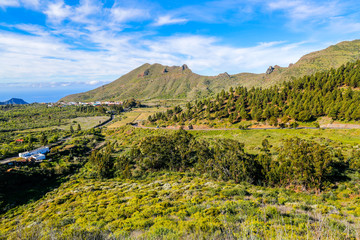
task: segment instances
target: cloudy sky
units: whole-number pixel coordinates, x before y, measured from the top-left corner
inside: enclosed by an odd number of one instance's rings
[[[312,51],[321,49],[341,41],[358,39],[360,31],[360,5],[357,0],[332,1],[328,0],[275,0],[271,1],[259,0],[177,1],[113,0],[0,0],[0,101],[10,96],[24,96],[25,92],[33,102],[35,94],[38,101],[54,100],[70,93],[91,89],[113,80],[144,63],[160,63],[166,65],[181,65],[185,63],[196,73],[210,75],[226,72],[232,74],[242,72],[264,72],[269,65],[286,66],[297,61],[301,56]],[[53,97],[41,96],[41,91]]]

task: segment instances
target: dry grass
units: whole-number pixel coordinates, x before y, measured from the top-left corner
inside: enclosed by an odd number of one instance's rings
[[[111,124],[107,127],[110,129],[121,127],[129,123],[134,122],[141,122],[147,120],[150,115],[152,115],[157,112],[162,112],[166,111],[167,108],[162,107],[158,108],[154,107],[152,108],[142,108],[134,109],[134,110],[130,112],[126,112],[122,114],[116,118],[114,123]]]

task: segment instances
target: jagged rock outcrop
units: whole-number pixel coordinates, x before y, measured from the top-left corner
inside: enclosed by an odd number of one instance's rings
[[[189,69],[187,65],[185,64],[182,65],[182,70],[185,71],[183,70]]]
[[[223,72],[225,73],[222,73],[218,75],[219,77],[230,78],[230,76],[227,72]]]
[[[148,69],[146,69],[143,74],[143,76],[148,76],[150,74],[150,70]]]
[[[270,74],[276,69],[274,67],[270,66],[269,66],[268,70],[267,68],[266,74]]]

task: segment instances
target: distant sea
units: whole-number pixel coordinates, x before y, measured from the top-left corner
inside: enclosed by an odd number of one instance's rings
[[[62,98],[70,94],[78,93],[90,90],[94,88],[90,86],[85,86],[80,89],[69,88],[61,89],[51,88],[47,89],[41,88],[38,89],[34,88],[17,88],[19,89],[12,88],[0,89],[0,102],[8,100],[12,98],[19,98],[29,103],[40,102],[38,103],[43,103],[56,102]]]

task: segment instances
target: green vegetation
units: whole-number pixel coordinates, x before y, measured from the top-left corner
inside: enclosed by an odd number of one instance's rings
[[[358,238],[360,208],[356,205],[359,179],[338,186],[335,190],[319,195],[299,193],[284,189],[258,187],[244,183],[238,185],[232,182],[214,181],[191,173],[180,173],[158,172],[142,180],[122,180],[116,179],[100,180],[78,177],[72,179],[37,202],[12,210],[3,216],[0,235],[9,239],[39,239],[43,238],[64,239],[199,239],[315,239],[319,238],[334,239],[354,239]]]
[[[148,118],[149,121],[158,124],[156,125],[179,123],[195,124],[202,120],[211,122],[212,120],[225,121],[233,124],[241,121],[254,120],[258,122],[265,121],[271,125],[283,127],[291,120],[304,122],[309,121],[313,121],[322,116],[328,116],[335,120],[339,119],[348,121],[353,120],[360,120],[360,92],[355,90],[360,84],[360,61],[344,65],[337,69],[331,69],[330,71],[318,73],[310,76],[306,76],[290,82],[286,82],[279,86],[275,86],[268,89],[254,88],[249,90],[244,87],[231,88],[228,92],[222,91],[213,99],[206,99],[202,101],[196,101],[192,104],[188,103],[185,110],[179,107],[167,110],[165,113],[158,113]],[[295,128],[298,124],[294,122],[289,125]]]
[[[60,183],[66,181],[69,174],[73,174],[78,169],[87,161],[87,154],[99,144],[103,139],[100,130],[91,129],[84,131],[77,131],[66,141],[52,147],[50,152],[47,156],[47,159],[39,163],[33,162],[19,162],[19,164],[5,165],[0,165],[0,212],[10,209],[20,204],[24,204],[31,200],[36,200],[53,188],[59,186]],[[45,142],[46,133],[42,133],[41,137]]]
[[[244,144],[232,139],[197,139],[192,134],[180,129],[173,134],[167,133],[160,135],[147,135],[127,150],[120,150],[115,151],[121,153],[117,160],[110,160],[111,148],[107,148],[104,153],[93,154],[91,160],[95,170],[102,172],[106,168],[107,177],[114,175],[119,177],[126,178],[145,176],[150,172],[165,170],[186,172],[190,171],[205,174],[215,179],[221,179],[225,181],[232,180],[237,183],[246,182],[260,185],[290,187],[320,191],[341,178],[349,167],[349,162],[345,159],[341,150],[319,144],[313,141],[296,138],[291,138],[284,140],[279,148],[272,149],[267,139],[263,139],[259,154],[250,154],[245,152]],[[98,175],[105,177],[103,173]]]
[[[93,91],[66,98],[78,101],[128,99],[122,106],[76,107],[48,107],[44,105],[14,106],[0,107],[0,127],[4,126],[0,135],[0,153],[4,157],[53,142],[52,148],[45,161],[19,161],[0,165],[0,239],[360,239],[360,129],[321,129],[319,124],[328,121],[347,121],[357,124],[360,119],[360,60],[338,67],[342,61],[355,59],[359,41],[342,43],[304,57],[295,65],[286,69],[278,67],[270,75],[234,75],[222,74],[216,77],[205,77],[194,74],[186,67],[168,67],[146,64],[112,83]],[[276,76],[284,76],[283,80],[291,78],[291,72],[299,76],[310,70],[327,69],[331,65],[339,68],[317,73],[265,89],[240,87],[232,88],[227,92],[221,89],[241,83],[241,76],[254,77],[253,85],[263,81],[276,82]],[[215,97],[196,101],[171,108],[146,108],[133,98],[166,98],[190,99],[216,93]],[[132,127],[129,123],[142,123],[146,118],[152,126],[177,125],[181,126],[227,124],[237,129],[193,131]],[[115,122],[106,128],[92,128],[100,115],[117,114]],[[272,130],[245,130],[247,124],[260,122],[283,128]],[[317,127],[313,129],[296,129],[300,121],[302,125]],[[332,60],[324,61],[333,54],[341,54]],[[63,129],[53,129],[60,124]],[[282,129],[288,126],[294,129]]]
[[[21,152],[28,151],[38,147],[57,142],[60,139],[66,136],[68,133],[63,131],[57,130],[49,130],[51,131],[35,132],[28,132],[24,133],[24,132],[20,133],[8,132],[0,133],[0,159],[2,159],[16,155]]]
[[[360,168],[349,168],[348,162],[358,162],[358,151],[344,157],[330,145],[318,144],[311,141],[292,138],[282,141],[280,148],[270,146],[276,139],[265,140],[258,146],[260,151],[256,154],[245,153],[246,146],[234,140],[220,139],[213,139],[203,136],[212,134],[204,131],[199,134],[194,132],[159,130],[137,129],[128,126],[108,131],[106,135],[109,142],[106,148],[92,153],[90,161],[66,182],[37,201],[10,210],[3,214],[0,235],[5,239],[42,239],[155,239],[301,239],[325,238],[330,239],[359,239],[360,221],[360,210],[357,203],[360,197]],[[347,178],[339,179],[338,173],[346,169]],[[281,130],[258,130],[264,135]],[[265,168],[269,162],[278,166],[269,170]],[[305,130],[311,133],[328,131],[330,130]],[[300,132],[304,130],[288,130]],[[272,175],[264,175],[267,171]]]
[[[10,209],[17,205],[26,203],[32,199],[36,200],[44,194],[66,180],[68,175],[72,174],[86,162],[86,154],[99,144],[97,143],[102,140],[100,131],[91,128],[99,124],[99,120],[104,119],[104,116],[95,116],[98,115],[104,115],[106,109],[102,108],[65,106],[67,107],[50,107],[40,104],[32,104],[30,105],[10,105],[0,106],[1,125],[0,138],[0,159],[10,158],[5,162],[0,164],[0,212]],[[17,158],[18,153],[32,150],[47,145],[51,145],[51,152],[47,155],[47,159],[41,162],[27,161],[21,158]],[[110,118],[106,115],[105,119]],[[96,120],[95,124],[92,122]],[[81,124],[83,124],[83,131]]]
[[[262,87],[267,87],[286,81],[293,80],[297,78],[302,76],[309,75],[328,70],[332,68],[337,69],[342,65],[348,62],[354,62],[360,59],[359,48],[360,50],[360,40],[356,40],[352,41],[345,41],[329,47],[323,50],[317,51],[307,54],[302,57],[294,64],[284,68],[280,67],[276,67],[273,73],[269,75],[265,76],[265,78],[256,85],[252,84],[241,84],[247,87],[253,87],[251,86]]]
[[[15,131],[39,128],[47,127],[52,126],[58,126],[68,122],[66,120],[71,119],[78,117],[97,116],[106,114],[105,110],[99,108],[88,106],[84,106],[78,107],[74,106],[56,107],[49,107],[43,104],[33,104],[29,105],[8,105],[0,106],[0,127],[1,131]]]
[[[14,156],[21,152],[28,151],[41,146],[54,143],[68,135],[71,128],[79,130],[82,126],[84,130],[89,129],[108,119],[108,116],[104,116],[106,111],[104,108],[97,108],[88,106],[77,107],[73,106],[59,107],[51,107],[41,104],[32,104],[30,105],[8,105],[0,106],[0,159]]]
[[[78,94],[70,95],[62,99],[64,101],[81,101],[116,100],[123,100],[135,97],[137,99],[145,100],[158,99],[183,99],[192,100],[210,96],[230,87],[244,86],[249,88],[254,87],[269,87],[282,82],[321,71],[329,70],[332,68],[337,68],[350,61],[353,62],[359,59],[360,40],[348,42],[343,42],[330,47],[326,49],[308,54],[304,56],[295,64],[286,68],[276,67],[274,72],[270,74],[259,74],[243,73],[232,75],[225,73],[214,76],[202,76],[194,73],[184,65],[181,67],[171,67],[158,64],[145,64],[123,76],[111,83],[90,91]]]

